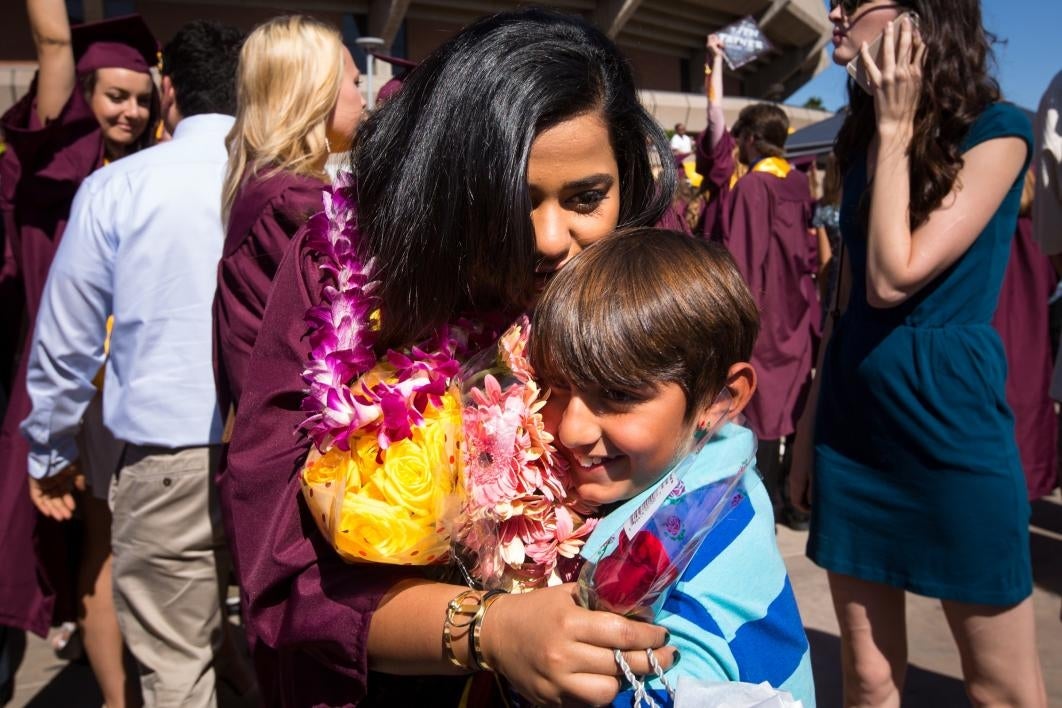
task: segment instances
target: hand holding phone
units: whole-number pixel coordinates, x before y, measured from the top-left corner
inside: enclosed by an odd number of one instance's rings
[[[873,94],[873,87],[861,56],[857,54],[846,66],[847,73],[869,94]],[[868,47],[869,53],[880,69],[882,64],[881,49],[883,44],[884,34],[883,30]],[[913,33],[917,33],[919,24],[917,14],[911,11],[907,11],[900,14],[893,22],[895,27],[899,28],[902,18],[906,17],[910,20]]]

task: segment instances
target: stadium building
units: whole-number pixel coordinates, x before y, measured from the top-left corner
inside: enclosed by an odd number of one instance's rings
[[[703,70],[705,36],[745,16],[753,17],[774,47],[765,56],[725,77],[726,109],[730,120],[749,99],[783,101],[825,66],[831,30],[823,0],[562,0],[541,4],[587,18],[613,37],[631,60],[644,102],[666,128],[683,121],[694,132],[704,126]],[[366,53],[355,43],[359,38],[376,37],[383,40],[383,53],[418,61],[472,20],[484,15],[529,4],[496,0],[172,0],[66,0],[75,23],[140,12],[163,43],[183,22],[198,18],[219,20],[248,29],[264,19],[285,12],[304,12],[339,26],[364,72]],[[27,88],[34,69],[34,51],[22,1],[12,1],[0,30],[0,111],[5,109]],[[824,112],[787,107],[795,128],[824,118]],[[374,90],[390,75],[391,66],[374,61]]]

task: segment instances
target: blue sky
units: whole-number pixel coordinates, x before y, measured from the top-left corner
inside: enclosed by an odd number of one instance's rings
[[[1019,105],[1035,111],[1041,95],[1056,72],[1062,69],[1062,0],[981,0],[985,27],[1002,41],[994,47],[998,69],[997,73],[1005,98]],[[819,96],[829,110],[837,110],[847,102],[844,69],[832,64],[787,100],[788,104],[801,105],[811,96]]]

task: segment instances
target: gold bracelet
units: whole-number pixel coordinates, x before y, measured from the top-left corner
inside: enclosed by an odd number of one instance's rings
[[[505,590],[491,590],[483,596],[480,608],[472,620],[469,632],[470,660],[476,670],[494,671],[493,667],[488,664],[483,655],[480,641],[483,621],[490,606],[502,595],[507,594]]]
[[[452,629],[465,629],[471,635],[471,627],[475,621],[483,612],[484,597],[476,590],[464,590],[448,602],[443,629],[443,646],[446,657],[453,665],[467,671],[473,668],[459,661],[453,649],[453,638]],[[469,616],[468,620],[464,622],[458,622],[458,615]]]
[[[712,74],[713,70],[710,64],[709,63],[705,63],[704,70],[705,76],[709,76]]]

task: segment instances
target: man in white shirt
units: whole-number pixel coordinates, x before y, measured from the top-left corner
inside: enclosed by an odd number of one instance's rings
[[[215,706],[217,701],[215,666],[233,663],[223,604],[229,564],[213,482],[222,431],[212,372],[211,310],[224,235],[220,214],[220,200],[227,159],[225,143],[235,109],[235,74],[242,33],[214,23],[194,22],[184,26],[163,51],[162,114],[173,139],[110,164],[87,177],[76,195],[65,234],[50,270],[34,333],[27,383],[34,408],[21,427],[31,444],[29,467],[38,506],[47,514],[47,502],[68,493],[77,455],[75,436],[94,390],[92,378],[104,361],[105,321],[113,313],[115,320],[104,378],[104,424],[126,447],[111,491],[114,595],[122,635],[138,664],[145,706]]]
[[[693,149],[693,138],[686,133],[686,126],[682,123],[675,124],[674,134],[670,142],[671,150],[677,161],[680,161],[692,153]]]

